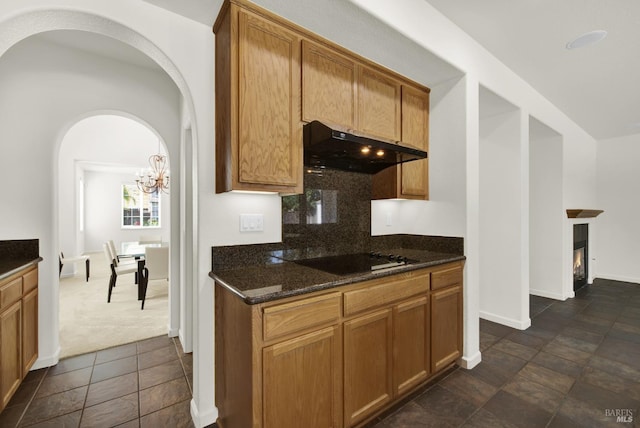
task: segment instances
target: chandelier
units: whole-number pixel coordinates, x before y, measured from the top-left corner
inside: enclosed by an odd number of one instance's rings
[[[169,182],[169,172],[167,168],[167,156],[160,154],[156,154],[149,157],[150,170],[149,168],[146,172],[140,172],[136,174],[137,176],[136,182],[138,187],[142,192],[147,193],[163,192],[168,194]]]

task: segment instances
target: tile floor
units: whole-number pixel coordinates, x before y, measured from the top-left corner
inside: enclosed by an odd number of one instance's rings
[[[640,427],[640,285],[597,279],[593,285],[578,290],[576,298],[563,302],[532,296],[530,300],[531,327],[523,331],[480,320],[480,343],[482,362],[472,370],[458,368],[384,419],[369,425],[377,428],[440,427],[538,427],[561,428],[586,427]],[[617,421],[616,414],[628,419]]]
[[[0,414],[0,427],[114,427],[192,427],[190,412],[190,402],[192,395],[192,355],[182,351],[179,341],[161,336],[129,344],[65,359],[55,366],[30,372],[6,408]]]
[[[472,370],[456,369],[417,395],[394,413],[369,425],[377,428],[440,427],[547,427],[551,428],[640,426],[640,285],[598,279],[593,285],[579,290],[576,297],[563,302],[532,296],[530,300],[531,328],[521,331],[483,320],[479,323],[482,362]],[[0,427],[103,427],[191,427],[190,410],[192,367],[191,355],[183,353],[178,342],[165,337],[164,336],[63,360],[57,366],[32,372],[27,377],[7,408],[0,415]],[[630,422],[616,422],[616,414],[633,418]]]

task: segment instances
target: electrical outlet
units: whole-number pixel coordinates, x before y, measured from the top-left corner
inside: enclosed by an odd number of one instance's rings
[[[263,214],[240,214],[240,232],[259,232],[264,230],[264,224]]]

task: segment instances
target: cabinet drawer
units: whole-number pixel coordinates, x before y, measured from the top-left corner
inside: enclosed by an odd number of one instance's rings
[[[338,321],[341,314],[341,293],[332,293],[329,294],[275,306],[269,307],[263,309],[263,337],[265,341],[310,328],[330,324]]]
[[[22,295],[22,277],[20,277],[15,279],[0,287],[0,312],[15,302],[21,299]]]
[[[36,288],[38,284],[38,269],[36,268],[26,273],[23,277],[23,293],[25,294],[32,290]]]
[[[432,273],[431,282],[431,289],[434,290],[456,285],[462,284],[463,279],[463,275],[462,266],[456,264],[455,266],[434,272]]]
[[[344,314],[347,316],[366,310],[382,306],[392,302],[401,300],[419,294],[428,292],[429,288],[429,273],[423,273],[418,275],[413,275],[407,278],[400,278],[396,279],[392,277],[387,278],[384,282],[380,281],[373,282],[371,286],[344,293]]]

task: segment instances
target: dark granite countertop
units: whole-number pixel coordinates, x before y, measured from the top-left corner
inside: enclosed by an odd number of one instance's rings
[[[17,272],[30,266],[38,263],[43,260],[42,257],[39,257],[35,259],[18,258],[12,259],[4,259],[0,260],[0,281],[12,275]]]
[[[335,275],[274,257],[267,263],[252,265],[245,267],[238,266],[227,268],[214,269],[210,274],[213,279],[240,297],[248,304],[256,304],[308,293],[372,279],[466,259],[463,255],[415,249],[396,248],[388,251],[389,253],[398,254],[414,260],[412,264],[396,267],[386,271],[374,273],[370,272],[346,275]]]

